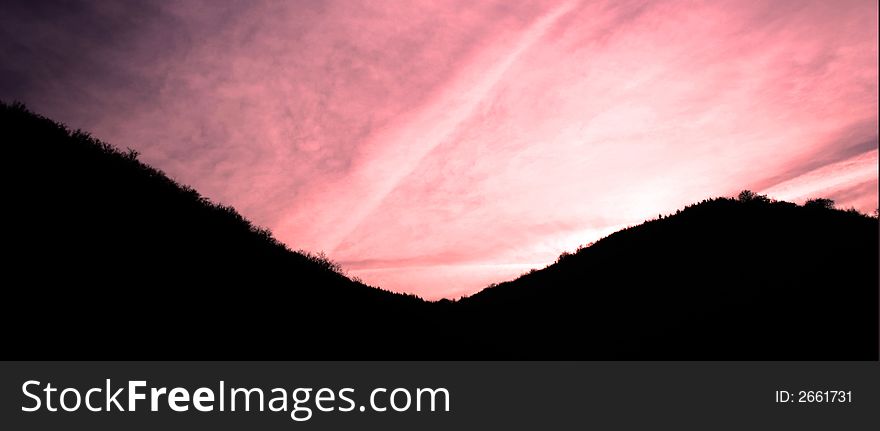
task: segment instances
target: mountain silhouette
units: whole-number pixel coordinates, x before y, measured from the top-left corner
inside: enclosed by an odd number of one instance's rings
[[[672,215],[619,231],[573,254],[563,254],[555,264],[475,294],[460,302],[470,315],[492,315],[506,323],[517,336],[495,346],[497,354],[514,355],[517,344],[556,352],[563,357],[576,357],[586,351],[603,358],[700,359],[877,359],[878,347],[878,220],[852,211],[829,210],[826,200],[811,201],[803,207],[787,202],[777,202],[752,194],[756,198],[738,199],[719,198],[702,201]]]
[[[715,198],[611,235],[576,252],[563,254],[555,264],[455,301],[432,302],[371,287],[348,278],[324,256],[292,251],[229,207],[214,203],[138,160],[136,151],[127,152],[28,111],[23,105],[0,103],[0,124],[4,140],[7,207],[4,237],[7,281],[4,298],[5,351],[19,359],[201,358],[216,359],[294,358],[299,359],[810,359],[878,359],[878,220],[852,211],[833,210],[831,201],[818,199],[801,206],[745,192],[738,199]]]
[[[321,257],[292,251],[273,238],[267,230],[256,227],[230,207],[213,203],[191,188],[179,185],[161,172],[137,161],[137,153],[121,151],[88,135],[33,114],[20,104],[1,104],[0,109],[7,175],[8,216],[4,243],[13,285],[6,288],[6,305],[24,316],[20,318],[5,312],[6,328],[18,327],[29,318],[50,323],[43,329],[9,331],[5,338],[28,358],[32,352],[104,358],[115,351],[150,358],[160,349],[168,355],[193,353],[212,360],[211,352],[222,352],[221,357],[251,357],[248,352],[289,352],[294,356],[323,357],[327,354],[360,354],[397,349],[398,338],[387,335],[403,321],[422,319],[427,301],[370,287],[344,277],[331,262]]]

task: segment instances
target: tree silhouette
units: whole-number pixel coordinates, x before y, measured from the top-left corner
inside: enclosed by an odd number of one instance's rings
[[[767,203],[771,200],[765,195],[761,195],[751,191],[752,190],[744,190],[739,193],[738,200],[741,202]]]
[[[829,209],[834,209],[834,201],[830,199],[826,198],[813,198],[815,199],[810,199],[805,202],[804,206],[808,208]]]

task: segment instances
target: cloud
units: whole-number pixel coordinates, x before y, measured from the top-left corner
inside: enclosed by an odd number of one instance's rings
[[[287,223],[298,225],[307,220],[322,219],[322,225],[309,232],[316,244],[324,244],[331,253],[394,190],[404,178],[412,175],[415,168],[425,157],[450,138],[471,116],[522,53],[533,46],[554,22],[573,7],[571,3],[565,3],[543,16],[517,36],[513,43],[502,43],[502,47],[490,47],[491,52],[478,53],[479,62],[465,68],[446,86],[438,97],[423,105],[421,109],[376,133],[364,145],[363,161],[347,175],[334,182],[324,183],[309,196],[303,197],[311,204]],[[282,222],[281,231],[287,226]]]
[[[822,193],[867,212],[877,207],[876,168],[878,93],[877,3],[870,1],[658,2],[624,1],[351,2],[330,0],[299,2],[105,2],[13,3],[0,19],[0,99],[21,99],[38,111],[83,128],[119,146],[138,149],[145,160],[268,227],[293,248],[326,251],[368,282],[429,297],[457,296],[554,261],[560,252],[706,197],[733,194],[744,188],[776,192],[794,199]]]
[[[795,177],[762,191],[763,193],[778,199],[801,203],[809,199],[822,197],[833,198],[836,202],[837,206],[843,208],[856,207],[866,213],[871,213],[870,206],[873,202],[876,206],[876,200],[864,199],[877,194],[877,170],[880,163],[875,140],[875,148],[842,161],[829,164]]]

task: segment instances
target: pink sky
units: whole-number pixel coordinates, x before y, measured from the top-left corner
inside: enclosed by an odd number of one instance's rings
[[[878,206],[878,8],[876,0],[859,1],[669,1],[548,1],[524,3],[504,1],[274,2],[160,2],[135,16],[115,2],[103,2],[59,19],[28,12],[2,23],[26,48],[21,74],[42,78],[0,95],[21,99],[37,111],[85,129],[115,145],[139,150],[144,160],[215,200],[231,205],[295,249],[324,252],[367,283],[428,298],[457,297],[550,263],[563,251],[708,197],[734,195],[744,187],[796,202],[821,195],[869,213]],[[95,33],[72,31],[54,20],[97,22]],[[47,72],[45,64],[65,65]]]

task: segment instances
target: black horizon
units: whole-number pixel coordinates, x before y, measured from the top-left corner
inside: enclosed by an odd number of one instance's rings
[[[338,266],[321,255],[293,251],[231,208],[211,201],[138,160],[136,151],[127,152],[28,111],[25,105],[0,103],[0,123],[7,153],[8,214],[6,250],[9,279],[3,323],[10,329],[37,319],[44,324],[36,329],[6,331],[6,353],[18,359],[158,358],[251,359],[255,356],[291,359],[575,359],[604,360],[878,360],[878,218],[833,208],[833,202],[819,197],[802,206],[745,191],[737,198],[713,198],[615,233],[573,253],[563,253],[554,264],[457,300],[430,301],[369,286],[345,276]]]

